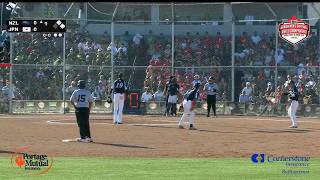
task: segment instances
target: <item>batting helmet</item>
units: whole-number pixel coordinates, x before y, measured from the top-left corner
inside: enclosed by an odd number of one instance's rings
[[[83,80],[79,80],[77,85],[79,89],[80,88],[81,89],[85,88],[86,84],[87,83]]]

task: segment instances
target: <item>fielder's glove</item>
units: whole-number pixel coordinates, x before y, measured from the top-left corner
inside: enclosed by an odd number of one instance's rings
[[[107,97],[107,101],[110,105],[112,102],[112,100],[110,96]]]

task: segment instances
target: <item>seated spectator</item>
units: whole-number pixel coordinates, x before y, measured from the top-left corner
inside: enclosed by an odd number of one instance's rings
[[[256,30],[253,35],[251,37],[251,41],[256,45],[258,45],[261,40],[261,38],[258,34]]]
[[[139,46],[141,42],[141,39],[144,37],[140,34],[138,32],[133,38],[133,40],[132,40],[135,46]]]
[[[153,99],[153,96],[151,92],[151,88],[149,87],[145,87],[145,93],[144,91],[141,97],[141,102],[148,102]]]
[[[157,89],[157,90],[153,95],[153,96],[156,102],[157,101],[164,101],[165,99],[163,92],[159,86]]]

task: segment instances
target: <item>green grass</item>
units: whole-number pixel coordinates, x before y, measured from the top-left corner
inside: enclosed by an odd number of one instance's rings
[[[315,180],[320,178],[320,159],[311,159],[309,168],[303,167],[286,168],[284,164],[280,163],[275,163],[253,164],[249,158],[167,158],[80,158],[63,157],[54,158],[53,168],[47,173],[40,176],[34,177],[18,174],[16,169],[12,168],[10,164],[10,158],[0,157],[0,180],[11,179],[39,179],[43,180],[51,179],[60,180],[64,179],[69,180],[77,179],[78,180],[86,179],[90,180],[99,179],[110,179],[115,180],[119,179],[140,180],[170,179],[175,180],[204,180],[219,179],[223,180],[260,179],[313,179]],[[283,168],[297,170],[309,170],[310,174],[286,175],[281,173]]]

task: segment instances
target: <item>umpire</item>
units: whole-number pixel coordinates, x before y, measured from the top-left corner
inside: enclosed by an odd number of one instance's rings
[[[90,112],[93,102],[93,98],[91,94],[88,90],[85,89],[86,83],[84,80],[79,80],[77,86],[79,87],[72,94],[70,98],[71,103],[74,107],[77,120],[77,122],[80,132],[80,138],[77,139],[78,142],[93,142],[93,141],[90,134],[89,117]]]
[[[207,97],[207,117],[210,117],[210,111],[211,107],[212,107],[214,114],[215,117],[217,117],[216,112],[216,96],[218,88],[217,84],[213,82],[214,80],[215,79],[211,76],[208,81],[205,85],[204,88],[205,93],[206,91]]]

